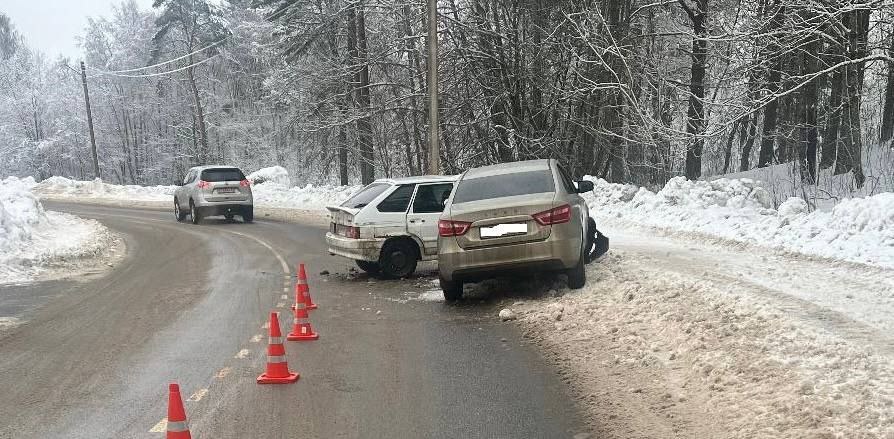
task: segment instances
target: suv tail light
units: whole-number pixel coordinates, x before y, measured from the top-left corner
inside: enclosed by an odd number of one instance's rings
[[[247,179],[244,179],[240,181],[240,187],[249,187],[251,186],[251,182]]]
[[[202,180],[199,180],[197,184],[197,187],[200,189],[205,189],[210,188],[210,183],[206,181]]]
[[[471,224],[471,222],[444,220],[439,220],[438,225],[439,236],[443,237],[462,236],[469,231]]]
[[[571,206],[567,204],[545,211],[532,215],[534,220],[541,225],[551,225],[569,222],[571,218]]]

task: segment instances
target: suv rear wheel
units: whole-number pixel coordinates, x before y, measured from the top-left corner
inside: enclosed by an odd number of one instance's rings
[[[379,264],[384,275],[394,278],[400,278],[405,277],[411,274],[415,271],[417,263],[417,250],[415,245],[405,240],[394,240],[386,243],[382,250],[380,255]]]
[[[252,206],[244,208],[242,214],[242,218],[245,223],[249,223],[253,222],[253,206]]]
[[[202,216],[200,211],[191,199],[189,204],[190,208],[190,212],[191,220],[192,224],[200,224],[202,220]]]
[[[174,202],[174,213],[175,217],[178,222],[182,222],[187,216],[188,212],[184,212],[180,207],[179,201],[175,197]]]

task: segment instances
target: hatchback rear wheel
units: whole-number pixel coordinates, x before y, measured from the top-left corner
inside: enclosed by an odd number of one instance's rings
[[[400,278],[405,277],[411,274],[415,271],[417,263],[417,256],[415,246],[404,240],[386,242],[381,252],[380,257],[379,264],[384,275],[394,278]]]
[[[357,260],[356,263],[359,268],[365,272],[371,274],[377,274],[382,270],[379,264],[375,262],[365,261],[361,260]]]

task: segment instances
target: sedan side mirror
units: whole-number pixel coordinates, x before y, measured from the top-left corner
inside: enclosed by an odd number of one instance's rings
[[[594,185],[592,181],[589,181],[584,180],[576,182],[577,188],[577,193],[581,193],[590,192],[594,190]]]

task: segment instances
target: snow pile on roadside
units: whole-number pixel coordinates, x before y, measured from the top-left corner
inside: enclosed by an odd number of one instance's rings
[[[10,177],[2,181],[0,188],[0,283],[20,282],[29,280],[47,266],[82,257],[96,254],[105,248],[111,240],[111,233],[96,221],[83,219],[67,214],[45,211],[39,201],[29,190],[35,185],[32,178],[21,179]]]
[[[303,187],[286,188],[275,183],[262,183],[252,187],[256,206],[266,207],[287,208],[307,210],[324,210],[326,205],[339,204],[347,199],[362,187],[360,186],[316,186],[309,184]]]
[[[252,190],[256,207],[267,207],[306,210],[324,210],[326,205],[342,203],[363,186],[307,185],[303,187],[289,187],[281,183],[289,181],[288,173],[280,167],[261,169],[247,177],[251,180],[253,175],[261,183],[253,184]],[[38,196],[54,199],[80,201],[78,200],[149,202],[167,205],[171,204],[176,186],[147,186],[107,184],[99,179],[91,181],[79,181],[53,176],[35,185],[33,189]]]
[[[586,195],[593,217],[623,225],[635,225],[653,227],[670,231],[702,234],[733,241],[764,246],[811,255],[887,267],[894,267],[894,194],[884,193],[869,197],[843,200],[828,212],[822,211],[807,212],[807,204],[794,198],[781,204],[778,210],[772,209],[772,199],[767,191],[751,179],[719,179],[711,181],[690,181],[682,177],[673,178],[657,193],[636,186],[615,184],[590,177],[584,177],[594,182],[594,192]]]
[[[258,184],[271,182],[287,188],[291,186],[291,182],[288,171],[284,168],[280,166],[273,166],[260,169],[248,175],[246,179],[250,180],[253,184]]]
[[[79,181],[57,176],[53,176],[37,184],[34,188],[36,194],[64,198],[101,198],[140,201],[171,201],[177,186],[149,186],[127,185],[117,185],[105,183],[100,179],[89,181]]]
[[[669,261],[614,250],[589,269],[586,289],[554,298],[513,303],[526,336],[546,346],[596,425],[604,429],[641,433],[637,437],[787,438],[892,437],[894,430],[891,414],[894,391],[894,365],[886,339],[875,339],[874,347],[859,338],[863,328],[829,323],[830,315],[792,314],[788,299],[750,293],[751,287],[731,281],[727,273],[700,278],[673,266],[661,267]],[[633,437],[609,434],[604,437]]]

